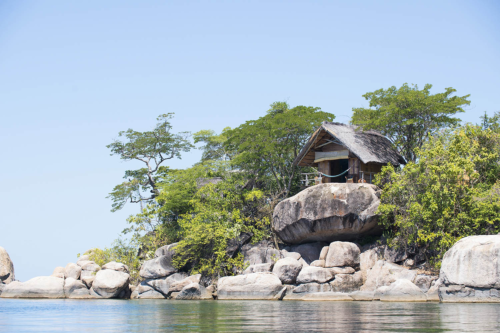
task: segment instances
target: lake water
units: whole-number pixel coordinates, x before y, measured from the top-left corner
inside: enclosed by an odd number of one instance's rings
[[[500,332],[500,304],[459,304],[413,303],[357,302],[314,302],[292,301],[177,301],[155,300],[23,300],[0,299],[0,332],[74,331],[127,332],[187,331],[192,332],[439,332]]]

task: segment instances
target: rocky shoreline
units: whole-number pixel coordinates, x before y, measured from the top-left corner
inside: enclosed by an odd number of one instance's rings
[[[5,250],[0,247],[0,298],[140,299],[215,300],[375,301],[398,302],[500,302],[500,235],[487,235],[464,237],[445,254],[439,275],[434,275],[421,269],[423,260],[417,253],[398,251],[377,243],[361,246],[349,240],[355,236],[374,236],[378,231],[376,211],[379,203],[380,189],[370,184],[322,184],[310,188],[278,204],[274,213],[273,226],[279,236],[288,242],[277,247],[270,241],[251,242],[252,234],[243,234],[231,241],[226,250],[228,257],[234,257],[238,252],[243,255],[246,268],[242,271],[235,271],[233,275],[211,280],[199,275],[189,275],[189,269],[178,269],[172,266],[177,244],[166,245],[157,249],[152,259],[144,261],[139,273],[143,281],[131,286],[128,266],[121,263],[111,262],[100,267],[85,254],[75,263],[70,263],[63,267],[57,267],[50,277],[37,277],[25,282],[15,281],[13,264]]]

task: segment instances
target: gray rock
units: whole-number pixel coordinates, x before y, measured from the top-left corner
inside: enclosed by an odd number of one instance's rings
[[[320,255],[325,243],[320,242],[315,242],[313,243],[309,243],[297,245],[288,246],[284,249],[290,252],[295,252],[300,254],[302,259],[308,264],[316,260],[320,259]]]
[[[168,255],[164,255],[153,259],[148,260],[143,263],[139,273],[142,278],[147,279],[155,279],[168,276],[172,274],[177,272],[177,269],[173,266],[172,261],[172,256]]]
[[[370,301],[374,300],[374,296],[375,292],[373,291],[354,291],[356,292],[349,293],[349,295],[353,300],[358,301]]]
[[[4,283],[0,281],[0,297],[6,285],[5,283],[4,285]]]
[[[500,290],[495,288],[475,288],[457,285],[452,285],[448,286],[444,286],[440,287],[438,292],[439,296],[441,302],[446,303],[500,303]]]
[[[334,280],[330,282],[331,288],[332,286],[332,291],[336,292],[349,293],[359,290],[363,283],[362,273],[359,271],[353,274],[336,274]]]
[[[420,275],[417,275],[414,281],[415,286],[416,285],[425,293],[430,289],[432,282],[438,279],[438,277],[436,276],[427,275],[423,274],[418,274]]]
[[[426,295],[428,301],[433,301],[438,302],[440,301],[439,294],[439,288],[444,286],[442,283],[441,279],[437,279],[439,280],[432,281],[431,286],[427,292]]]
[[[200,283],[201,275],[202,274],[197,274],[188,277],[179,281],[173,281],[170,285],[169,290],[169,294],[173,292],[181,292],[184,287],[188,285],[193,283],[198,284]]]
[[[113,270],[129,274],[129,270],[128,266],[123,264],[124,263],[120,263],[112,261],[102,266],[102,269],[105,270]]]
[[[378,217],[375,213],[379,205],[380,201],[378,196],[379,188],[370,184],[327,183],[310,187],[290,198],[281,201],[276,207],[273,214],[273,227],[284,242],[295,244],[316,241],[322,241],[353,240],[363,236],[378,235],[382,232],[378,224]]]
[[[92,272],[96,273],[102,268],[93,261],[83,261],[79,260],[78,262],[77,260],[77,265],[81,267],[82,271]]]
[[[312,262],[311,262],[310,266],[319,267],[323,267],[324,269],[325,265],[325,260],[316,260]]]
[[[326,257],[328,253],[329,247],[330,246],[324,246],[321,251],[320,254],[319,260],[326,260]]]
[[[281,250],[282,257],[285,258],[292,258],[296,260],[302,259],[301,258],[301,254],[297,252],[289,252],[286,250]]]
[[[6,285],[1,295],[2,298],[65,298],[64,289],[64,279],[50,276],[36,277],[25,282],[14,281]]]
[[[390,262],[396,263],[401,262],[407,259],[407,252],[402,249],[394,249],[387,246],[385,246],[384,251],[384,260]]]
[[[10,257],[6,250],[2,247],[0,247],[0,282],[7,284],[13,281],[15,281],[15,275],[13,262],[12,262]]]
[[[91,256],[87,255],[83,254],[85,255],[80,256],[77,261],[78,264],[78,261],[90,261],[90,257]]]
[[[330,268],[334,275],[339,274],[353,274],[355,273],[355,269],[351,267],[345,266],[347,267],[334,267]]]
[[[164,299],[167,297],[160,292],[154,289],[154,288],[147,284],[147,281],[142,281],[135,289],[132,294],[131,298],[146,299]]]
[[[56,267],[53,272],[51,276],[54,277],[64,279],[65,277],[65,268],[63,267]]]
[[[116,298],[120,296],[121,292],[129,288],[129,284],[130,278],[129,274],[122,272],[111,270],[100,270],[95,276],[95,280],[93,281],[91,290],[99,296],[103,298]]]
[[[82,269],[81,268],[81,267],[74,263],[68,263],[64,269],[64,274],[65,278],[72,278],[76,280],[80,279]]]
[[[325,268],[310,266],[303,268],[298,275],[296,280],[298,284],[311,283],[325,283],[333,279],[335,275],[331,268]]]
[[[86,276],[81,278],[82,283],[84,283],[89,290],[92,286],[93,282],[95,279],[95,275],[91,276]]]
[[[360,251],[358,246],[354,243],[337,241],[331,243],[329,247],[328,253],[325,262],[325,267],[330,267],[349,266],[354,267],[359,265],[360,261]]]
[[[253,273],[250,274],[226,277],[220,278],[218,282],[218,299],[276,299],[277,296],[283,292],[283,285],[278,277],[271,273]]]
[[[440,277],[446,285],[462,285],[473,288],[500,289],[500,235],[484,235],[482,236],[471,236],[463,238],[456,243],[452,248],[445,253],[441,266]]]
[[[306,284],[302,284],[294,288],[292,292],[295,293],[307,293],[326,292],[331,292],[332,288],[330,284],[326,283],[318,284],[320,283],[308,283]]]
[[[260,264],[267,263],[273,263],[282,258],[281,251],[277,250],[271,242],[265,240],[255,244],[247,244],[241,247],[241,251],[244,257],[244,262],[250,265]]]
[[[189,277],[188,276],[187,274],[182,272],[183,273],[175,273],[167,277],[157,279],[147,280],[146,279],[145,283],[153,288],[157,291],[161,293],[166,296],[170,295],[171,291],[170,288],[173,283],[176,283],[184,280]]]
[[[90,293],[87,287],[82,282],[71,277],[69,277],[65,279],[64,284],[64,293],[66,297],[66,298],[79,299],[83,299],[90,298]]]
[[[390,285],[381,287],[376,290],[374,298],[376,299],[380,299],[380,301],[395,302],[426,302],[427,298],[425,294],[414,284],[408,280],[404,279],[399,279],[394,282]]]
[[[417,276],[417,272],[395,264],[379,260],[367,273],[366,281],[360,290],[365,291],[374,291],[378,288],[384,286],[388,286],[394,282],[399,279],[405,279],[411,282],[413,282]]]
[[[259,264],[251,265],[246,268],[242,274],[247,274],[265,272],[271,272],[274,266],[274,263],[267,263],[263,264]]]
[[[283,284],[294,284],[298,275],[302,268],[302,264],[297,260],[290,257],[285,258],[281,259],[276,262],[273,269],[273,273],[280,279]]]
[[[226,252],[229,258],[234,258],[236,254],[240,251],[241,247],[249,242],[253,235],[253,233],[241,233],[239,237],[234,238],[228,241],[226,249]]]
[[[173,256],[175,253],[175,247],[179,244],[177,243],[173,243],[161,247],[159,248],[155,251],[155,256],[153,257],[157,258],[162,256],[166,256],[173,257]]]
[[[374,246],[376,247],[371,247],[367,249],[363,248],[363,249],[360,255],[360,270],[362,273],[364,282],[366,279],[366,275],[369,270],[374,266],[377,261],[382,259],[384,255],[384,247]]]
[[[197,283],[192,283],[190,284],[185,286],[181,291],[175,298],[177,300],[213,300],[212,294],[204,287]]]

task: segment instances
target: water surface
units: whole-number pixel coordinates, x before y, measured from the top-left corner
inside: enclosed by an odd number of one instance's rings
[[[197,332],[370,332],[500,332],[500,304],[456,304],[420,303],[351,302],[256,301],[179,301],[155,300],[42,300],[0,299],[0,332],[13,332],[65,331],[138,332],[180,331]]]

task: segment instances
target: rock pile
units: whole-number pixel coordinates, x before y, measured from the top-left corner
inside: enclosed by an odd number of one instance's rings
[[[120,263],[112,262],[106,264],[102,268],[93,261],[90,261],[88,255],[83,255],[78,259],[77,263],[70,263],[63,267],[56,267],[51,276],[36,277],[25,282],[14,281],[0,289],[0,297],[5,298],[70,298],[74,299],[101,298],[129,298],[130,294],[130,277],[128,269],[126,265]]]

